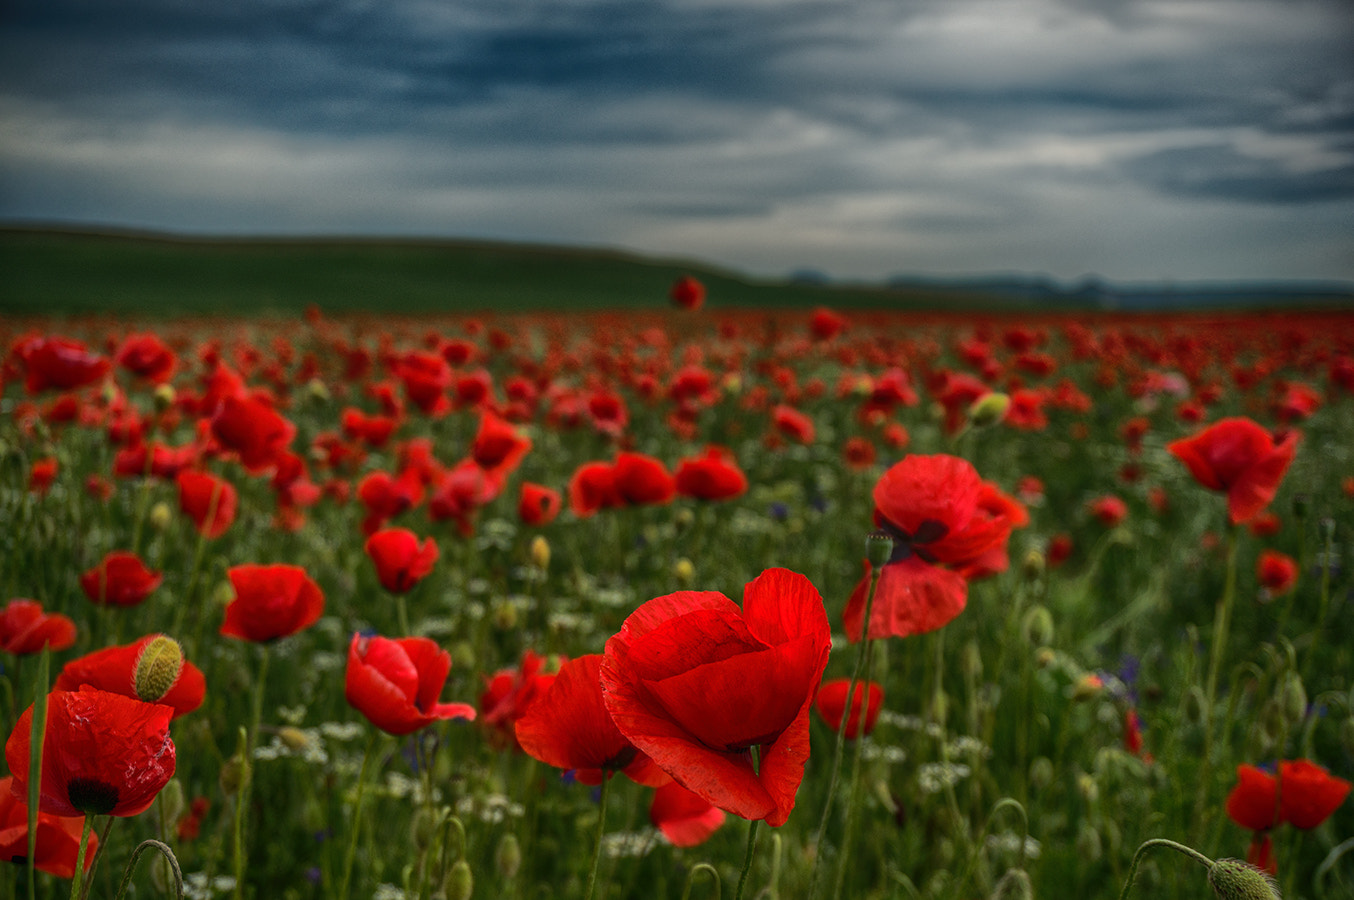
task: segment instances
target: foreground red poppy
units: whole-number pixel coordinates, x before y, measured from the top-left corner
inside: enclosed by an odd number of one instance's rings
[[[805,576],[783,569],[768,569],[746,586],[742,610],[721,593],[684,591],[660,597],[641,605],[607,643],[600,674],[606,705],[621,733],[677,781],[723,810],[778,827],[788,819],[809,753],[808,715],[832,643],[821,597]]]
[[[443,703],[438,700],[451,666],[450,655],[430,639],[422,637],[396,639],[355,634],[350,644],[345,681],[345,696],[348,702],[378,728],[392,735],[409,734],[440,720],[454,718],[473,720],[476,716],[475,708],[463,703]]]
[[[175,748],[168,731],[173,709],[84,686],[78,692],[54,691],[47,696],[47,724],[42,755],[40,810],[62,816],[96,815],[135,816],[146,809],[175,772]],[[20,717],[6,744],[6,759],[15,780],[13,790],[26,796],[33,711],[31,705]]]

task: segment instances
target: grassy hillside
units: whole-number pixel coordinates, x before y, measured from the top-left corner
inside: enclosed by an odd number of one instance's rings
[[[293,312],[313,303],[328,311],[448,312],[634,308],[665,304],[669,285],[682,274],[693,274],[707,284],[711,306],[806,307],[822,304],[847,307],[906,308],[954,308],[957,301],[982,305],[982,298],[957,296],[950,290],[866,288],[754,281],[698,263],[644,258],[612,251],[477,242],[352,239],[202,239],[135,234],[0,228],[0,312],[11,314],[70,314],[104,312],[174,315],[238,312]]]

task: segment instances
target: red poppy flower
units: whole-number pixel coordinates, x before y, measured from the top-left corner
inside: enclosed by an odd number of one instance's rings
[[[37,818],[37,838],[34,865],[37,870],[63,878],[73,878],[85,816],[60,816],[40,811]],[[4,776],[0,781],[0,861],[24,863],[28,855],[28,808],[25,800],[12,792],[13,776]],[[86,873],[92,865],[98,844],[97,835],[91,832],[84,863]]]
[[[1133,755],[1142,755],[1143,739],[1140,719],[1135,709],[1131,708],[1125,711],[1123,722],[1123,740],[1124,748]]]
[[[515,470],[524,456],[529,452],[532,446],[531,440],[523,435],[510,423],[486,409],[481,415],[478,431],[471,445],[471,455],[475,462],[486,470],[493,470],[504,473],[509,473]]]
[[[224,448],[238,453],[241,463],[248,472],[255,475],[276,465],[279,456],[285,452],[295,435],[296,427],[267,404],[250,396],[227,396],[211,420],[211,433]]]
[[[436,353],[410,352],[397,361],[393,373],[402,381],[406,397],[425,414],[436,416],[445,415],[452,407],[445,393],[452,380],[452,372],[445,359]]]
[[[16,655],[26,655],[40,652],[44,645],[48,645],[55,652],[72,646],[76,638],[76,628],[70,617],[55,613],[44,613],[41,604],[31,599],[18,598],[10,600],[0,612],[0,651]]]
[[[1092,501],[1088,507],[1091,514],[1101,525],[1107,528],[1112,528],[1122,523],[1127,516],[1128,510],[1126,503],[1120,498],[1113,496],[1103,496]]]
[[[1257,576],[1259,583],[1267,589],[1272,596],[1281,596],[1291,589],[1297,578],[1297,564],[1291,557],[1279,552],[1267,549],[1261,552],[1257,561]]]
[[[169,381],[177,366],[177,357],[171,349],[152,333],[130,335],[124,340],[116,355],[115,359],[118,365],[138,376],[157,384]]]
[[[464,703],[440,703],[438,698],[445,684],[451,665],[450,655],[430,639],[422,637],[395,639],[355,634],[350,644],[345,683],[345,695],[348,702],[378,728],[392,735],[407,735],[437,721],[452,718],[472,720],[477,716],[474,708]]]
[[[587,413],[594,428],[599,432],[610,437],[619,437],[629,422],[628,411],[622,398],[617,394],[607,391],[597,391],[588,397],[586,405]]]
[[[919,635],[944,626],[962,611],[966,604],[968,579],[987,576],[1006,569],[1008,562],[1006,546],[1011,530],[1028,521],[1022,505],[981,480],[973,466],[961,458],[945,455],[910,455],[886,471],[874,487],[875,522],[895,540],[892,556],[882,569],[871,614],[870,637]],[[860,639],[871,571],[866,561],[863,576],[848,601],[842,620],[852,641]]]
[[[502,490],[503,481],[482,468],[472,459],[465,459],[441,476],[429,502],[429,516],[434,521],[455,520],[461,534],[468,537],[473,533],[474,523],[480,508],[497,497]]]
[[[524,654],[519,667],[502,669],[486,680],[486,686],[478,701],[481,724],[489,728],[490,742],[498,747],[512,747],[520,750],[515,733],[515,724],[548,689],[556,677],[555,673],[541,673],[544,658],[528,649]]]
[[[66,663],[54,682],[54,690],[74,691],[83,685],[89,685],[100,690],[140,699],[135,692],[136,673],[146,648],[158,635],[150,634],[130,644],[98,650]],[[206,685],[203,671],[185,659],[179,673],[166,692],[155,702],[172,708],[175,719],[200,707],[204,698]]]
[[[579,518],[590,517],[599,510],[622,505],[623,501],[617,489],[614,469],[612,465],[602,462],[591,462],[580,465],[575,471],[568,486],[568,491],[571,510]]]
[[[882,707],[883,689],[878,683],[871,681],[867,683],[857,683],[854,690],[852,707],[847,722],[845,735],[848,739],[870,734],[873,730]],[[815,697],[815,707],[820,717],[836,732],[841,728],[842,719],[846,712],[846,695],[850,680],[844,678],[825,682],[820,686]],[[861,723],[862,705],[865,709],[863,731]]]
[[[821,340],[830,340],[838,335],[845,329],[846,323],[844,317],[832,310],[824,307],[819,307],[812,312],[810,319],[810,330],[815,338]]]
[[[687,458],[680,461],[675,476],[675,490],[683,496],[709,501],[721,501],[736,498],[748,490],[748,479],[739,467],[732,452],[722,447],[710,446],[699,456]]]
[[[1284,760],[1279,766],[1279,778],[1255,766],[1241,765],[1237,767],[1238,783],[1229,794],[1226,803],[1226,814],[1241,827],[1257,831],[1271,828],[1281,822],[1288,822],[1301,830],[1316,828],[1341,805],[1351,789],[1350,782],[1330,775],[1324,768],[1305,760]]]
[[[790,406],[782,404],[776,406],[772,412],[772,423],[776,433],[783,435],[803,444],[811,444],[815,438],[815,428],[813,422],[809,417]]]
[[[363,478],[358,487],[358,497],[369,512],[363,526],[367,534],[374,533],[385,521],[421,503],[424,497],[424,487],[419,475],[413,468],[395,476],[385,471],[373,471]]]
[[[874,444],[864,437],[856,436],[847,440],[843,446],[843,458],[848,468],[857,471],[863,471],[873,466],[876,460],[876,450]]]
[[[115,551],[107,554],[99,565],[81,575],[79,580],[83,591],[90,600],[96,604],[126,607],[138,605],[164,581],[161,574],[148,569],[140,558],[133,553],[122,551]]]
[[[669,781],[656,789],[651,804],[649,814],[651,822],[673,846],[684,847],[696,846],[703,843],[722,826],[727,815],[708,801],[675,781]]]
[[[680,278],[670,287],[669,296],[673,304],[687,310],[699,310],[706,299],[706,288],[700,281],[688,275]]]
[[[194,471],[182,471],[177,476],[180,510],[190,517],[200,534],[209,539],[217,538],[225,532],[234,521],[238,506],[238,495],[236,489],[229,482],[206,473]]]
[[[808,714],[830,650],[830,631],[820,595],[805,576],[783,569],[768,569],[745,587],[742,609],[718,592],[679,592],[648,601],[626,619],[619,633],[608,640],[600,674],[606,705],[620,732],[673,778],[718,807],[747,819],[762,819],[777,827],[789,817],[809,752]],[[751,748],[760,748],[760,766],[754,766]]]
[[[420,547],[417,536],[411,531],[403,528],[388,528],[375,533],[366,541],[365,550],[375,565],[380,582],[387,591],[398,594],[406,593],[431,571],[434,563],[439,558],[439,549],[433,538],[429,536]]]
[[[1246,862],[1271,876],[1277,876],[1277,862],[1271,836],[1265,832],[1256,832],[1248,846]]]
[[[28,490],[39,495],[45,495],[54,481],[58,471],[58,462],[53,456],[36,460],[31,464],[28,482]]]
[[[233,567],[227,573],[236,595],[226,608],[224,621],[220,629],[222,635],[250,641],[263,642],[291,635],[315,623],[323,612],[324,598],[320,589],[300,566],[247,564]]]
[[[344,435],[350,440],[363,442],[369,446],[379,448],[386,445],[399,423],[397,418],[385,415],[367,415],[357,407],[347,407],[341,412],[340,425]]]
[[[1071,556],[1074,549],[1074,544],[1071,536],[1065,533],[1059,533],[1050,538],[1045,553],[1048,568],[1057,568]]]
[[[109,370],[110,364],[106,358],[89,352],[82,342],[59,337],[36,339],[23,347],[19,355],[26,369],[25,388],[30,395],[49,388],[71,390],[99,382]]]
[[[621,771],[640,784],[657,786],[670,781],[669,777],[620,733],[604,705],[600,675],[602,654],[590,654],[564,663],[548,689],[516,722],[515,732],[518,743],[527,754],[554,767],[575,771],[576,780],[594,786],[610,773]]]
[[[615,487],[618,495],[624,502],[633,505],[657,505],[669,503],[677,493],[675,479],[662,462],[655,458],[639,453],[623,452],[618,454],[612,468]]]
[[[561,496],[557,491],[531,482],[522,482],[518,507],[518,513],[523,523],[532,526],[542,526],[548,524],[554,520],[561,508]]]
[[[1206,488],[1227,493],[1230,522],[1234,524],[1245,523],[1262,511],[1273,498],[1296,452],[1299,434],[1292,430],[1278,441],[1266,430],[1250,419],[1239,417],[1221,420],[1196,435],[1170,443],[1166,448],[1187,466],[1195,479]]]
[[[175,772],[175,748],[168,731],[173,709],[85,686],[78,691],[54,691],[47,696],[47,719],[42,755],[40,810],[62,816],[95,815],[134,816],[146,809]],[[33,709],[31,705],[21,716],[6,744],[6,759],[14,778],[12,790],[26,797]]]

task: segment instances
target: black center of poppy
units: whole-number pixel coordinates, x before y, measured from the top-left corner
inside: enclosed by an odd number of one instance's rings
[[[89,815],[107,814],[117,806],[119,797],[117,788],[105,782],[91,778],[75,778],[70,781],[67,788],[69,802],[72,806]]]
[[[894,539],[894,547],[888,563],[891,564],[905,561],[914,555],[926,562],[934,564],[936,560],[935,556],[924,546],[944,538],[948,532],[948,526],[938,520],[928,519],[921,522],[916,531],[910,534],[889,520],[883,519],[881,528]]]
[[[632,746],[627,746],[614,756],[604,762],[600,768],[607,770],[620,770],[625,768],[633,762],[638,754],[638,749]]]

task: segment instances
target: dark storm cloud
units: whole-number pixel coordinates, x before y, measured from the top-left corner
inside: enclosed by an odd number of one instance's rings
[[[900,268],[967,270],[1007,267],[1129,275],[1354,275],[1339,248],[1354,227],[1350,182],[1354,156],[1354,14],[1339,0],[1162,0],[1138,2],[1075,0],[741,0],[510,2],[500,0],[244,0],[226,5],[170,0],[103,2],[9,0],[0,27],[0,217],[72,219],[207,231],[349,231],[428,233],[623,244],[642,250],[700,255],[753,270],[782,271],[810,264],[843,275],[880,276]],[[1255,254],[1221,243],[1211,255],[1195,241],[1187,255],[1156,239],[1164,224],[1255,243]]]

